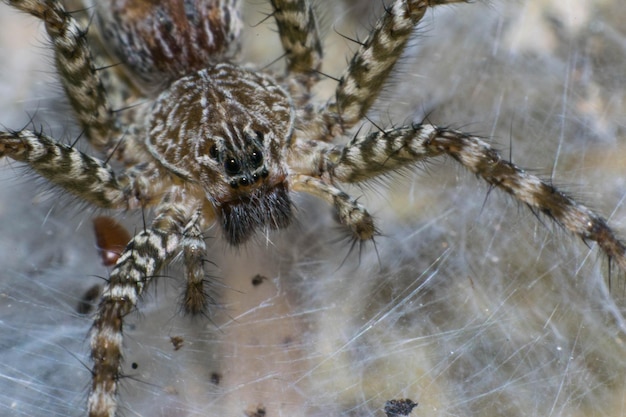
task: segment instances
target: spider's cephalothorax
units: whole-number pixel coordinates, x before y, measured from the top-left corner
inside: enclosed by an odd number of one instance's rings
[[[322,49],[314,14],[308,0],[270,0],[288,70],[277,78],[233,64],[239,45],[240,24],[237,0],[187,1],[108,0],[96,2],[101,35],[92,30],[87,34],[57,0],[4,0],[11,5],[42,20],[51,39],[61,80],[85,137],[95,149],[120,160],[125,168],[118,173],[106,162],[30,130],[0,132],[0,155],[24,162],[42,176],[84,200],[106,209],[152,208],[155,216],[149,227],[137,234],[119,257],[102,295],[91,334],[92,384],[88,407],[90,417],[112,416],[116,414],[118,385],[121,374],[123,322],[153,279],[172,258],[182,253],[187,284],[183,302],[184,311],[202,313],[207,305],[204,231],[218,221],[229,243],[239,245],[261,230],[286,228],[292,215],[291,192],[307,192],[332,203],[338,218],[357,240],[371,240],[377,232],[372,217],[359,202],[338,188],[343,183],[359,183],[393,172],[437,156],[449,156],[496,189],[506,192],[538,214],[542,213],[584,240],[593,240],[616,265],[626,272],[626,247],[602,218],[555,187],[506,160],[480,137],[422,122],[357,135],[345,145],[334,143],[365,117],[428,7],[465,0],[394,0],[355,53],[339,81],[333,98],[321,106],[310,102],[310,90],[320,76]]]
[[[216,210],[227,239],[234,245],[244,242],[260,227],[275,229],[286,227],[290,223],[291,207],[287,183],[287,168],[284,153],[292,136],[294,112],[288,95],[267,76],[255,74],[230,64],[219,64],[213,67],[201,70],[174,82],[156,101],[151,117],[147,145],[150,152],[164,167],[186,181],[200,185]]]

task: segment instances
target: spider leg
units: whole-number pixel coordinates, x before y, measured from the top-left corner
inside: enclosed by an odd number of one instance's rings
[[[366,240],[371,239],[376,235],[376,230],[372,216],[368,212],[361,204],[344,192],[318,178],[305,175],[294,175],[291,179],[291,186],[294,191],[303,191],[323,199],[333,205],[341,223],[350,229],[354,237],[360,240]]]
[[[90,143],[97,149],[102,150],[107,147],[117,131],[116,123],[108,104],[105,91],[94,66],[86,38],[86,34],[79,26],[74,18],[67,12],[58,0],[4,0],[7,4],[35,16],[43,21],[54,46],[56,65],[69,100]]]
[[[316,139],[328,141],[338,134],[342,133],[356,124],[364,117],[376,99],[395,64],[400,57],[413,33],[415,27],[423,17],[428,7],[437,5],[466,2],[468,0],[397,0],[390,6],[385,8],[385,13],[379,20],[370,34],[362,44],[352,58],[347,69],[339,80],[334,99],[323,108],[315,129],[317,135]]]
[[[129,208],[138,207],[147,202],[138,200],[140,195],[146,195],[145,191],[138,191],[139,185],[135,180],[137,172],[131,170],[125,175],[116,175],[111,167],[98,159],[85,154],[70,146],[59,143],[40,133],[25,130],[16,132],[0,132],[0,158],[6,156],[18,161],[27,163],[31,168],[50,181],[77,196],[102,208]],[[144,183],[145,188],[151,186]]]
[[[317,75],[316,71],[320,69],[322,56],[322,47],[318,31],[317,23],[310,2],[306,0],[270,0],[274,10],[273,15],[277,25],[280,39],[287,58],[287,68],[290,73],[305,74],[307,79],[305,83],[309,86],[317,80]]]
[[[454,130],[426,124],[414,124],[410,126],[375,132],[365,136],[354,138],[346,147],[338,146],[327,152],[326,165],[323,169],[334,180],[341,182],[354,183],[370,179],[379,175],[397,170],[422,160],[442,155],[448,155],[495,188],[503,190],[533,210],[545,214],[557,223],[585,240],[595,241],[611,260],[615,261],[622,270],[626,271],[626,245],[619,239],[604,219],[556,188],[547,181],[529,173],[510,162],[503,159],[500,154],[482,139]]]
[[[124,317],[135,308],[139,299],[152,279],[159,271],[179,250],[181,243],[180,224],[185,224],[180,218],[183,211],[176,208],[165,212],[156,217],[151,228],[140,233],[134,237],[123,252],[111,274],[108,284],[104,289],[102,297],[91,333],[91,355],[94,363],[92,373],[92,389],[88,401],[89,417],[114,417],[117,406],[116,397],[121,370],[122,355],[123,323]]]

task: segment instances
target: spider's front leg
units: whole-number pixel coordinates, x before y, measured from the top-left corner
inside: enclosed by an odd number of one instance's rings
[[[103,151],[117,135],[116,121],[109,107],[104,89],[96,71],[87,43],[86,34],[58,0],[3,0],[8,4],[22,11],[29,13],[43,21],[54,48],[56,65],[63,85],[72,106],[75,111],[86,137],[94,147]]]
[[[161,212],[155,219],[150,228],[136,235],[126,247],[111,273],[109,281],[103,292],[102,298],[91,333],[91,355],[94,363],[92,374],[92,388],[88,403],[89,417],[112,417],[116,415],[118,383],[121,376],[123,327],[123,322],[126,316],[133,311],[145,290],[159,271],[178,253],[182,250],[187,277],[187,288],[184,307],[190,313],[200,313],[206,306],[204,262],[205,246],[199,231],[205,226],[198,211],[190,210],[195,204],[185,201],[166,201],[156,210]]]
[[[128,245],[111,274],[108,284],[104,290],[92,331],[91,340],[91,356],[94,363],[92,373],[92,387],[88,402],[89,417],[114,417],[117,409],[117,401],[116,397],[120,375],[122,358],[122,334],[124,317],[133,310],[145,288],[155,274],[172,255],[179,242],[179,235],[167,229],[172,225],[163,224],[158,227],[156,226],[135,236]]]
[[[121,370],[122,354],[122,340],[123,320],[135,307],[146,286],[161,268],[173,255],[178,248],[180,241],[180,229],[176,221],[166,215],[156,219],[152,227],[134,237],[125,249],[111,274],[108,284],[103,291],[102,298],[92,330],[91,341],[91,356],[94,363],[92,374],[92,389],[89,397],[88,406],[90,417],[114,417],[117,409],[117,401],[116,397]]]
[[[25,130],[14,132],[0,132],[0,158],[6,156],[18,161],[27,163],[31,168],[50,181],[77,196],[102,208],[132,208],[144,203],[138,201],[137,196],[145,193],[138,190],[133,175],[116,175],[109,165],[97,159],[85,154],[70,146],[58,143],[43,134]]]
[[[161,214],[154,220],[152,228],[139,234],[130,242],[118,261],[106,286],[92,332],[93,386],[89,401],[90,417],[111,416],[115,415],[117,386],[120,375],[123,318],[132,310],[151,279],[173,255],[182,249],[186,268],[187,284],[184,306],[187,312],[194,313],[202,312],[206,308],[207,298],[205,291],[204,255],[206,248],[200,231],[206,226],[201,220],[200,211],[189,209],[203,206],[200,202],[191,201],[188,195],[184,205],[172,200],[176,197],[163,198],[163,208],[156,208]],[[17,132],[0,132],[0,157],[5,156],[23,162],[51,181],[85,200],[104,208],[129,208],[152,202],[140,196],[148,194],[158,194],[151,184],[163,177],[150,171],[129,171],[129,175],[116,176],[108,165],[69,146],[57,143],[43,135],[27,131]],[[169,195],[174,195],[174,188],[168,187]]]
[[[438,156],[449,156],[495,188],[505,191],[535,212],[544,214],[582,239],[595,241],[611,260],[615,262],[621,270],[626,271],[626,245],[619,239],[603,218],[544,180],[523,170],[512,163],[503,159],[500,154],[481,138],[450,129],[438,127],[427,124],[415,124],[408,126],[377,132],[353,139],[346,147],[338,146],[326,152],[323,170],[334,181],[352,183],[364,181],[414,164],[419,161]]]

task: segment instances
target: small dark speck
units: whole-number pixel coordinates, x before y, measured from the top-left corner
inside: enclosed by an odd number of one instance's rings
[[[252,285],[254,286],[258,286],[262,284],[264,280],[267,280],[268,278],[262,275],[258,274],[252,278]]]
[[[219,385],[222,377],[220,373],[216,372],[212,372],[210,376],[210,381],[215,385]]]
[[[408,416],[411,412],[418,404],[409,399],[401,399],[399,400],[391,400],[386,402],[384,407],[384,411],[387,417],[395,417]]]
[[[131,367],[133,369],[138,369],[139,365],[135,362],[132,362]]]
[[[180,336],[171,336],[170,339],[175,351],[177,351],[182,348],[182,347],[184,343],[184,338]]]
[[[249,411],[245,412],[246,416],[249,417],[265,417],[266,415],[266,411],[264,406],[258,406],[256,410],[251,412]]]

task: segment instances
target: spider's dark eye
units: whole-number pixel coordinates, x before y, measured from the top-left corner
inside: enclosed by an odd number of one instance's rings
[[[235,175],[241,172],[241,167],[238,161],[234,158],[229,158],[225,160],[224,165],[225,170],[228,175]]]
[[[264,136],[263,132],[257,130],[257,131],[253,132],[256,134],[258,140],[259,140],[262,144],[264,140]]]
[[[261,151],[259,150],[255,150],[249,155],[249,159],[251,164],[254,168],[257,168],[262,164],[263,160],[263,155]]]
[[[209,150],[209,155],[212,159],[217,160],[219,156],[219,153],[216,144],[212,144]]]

